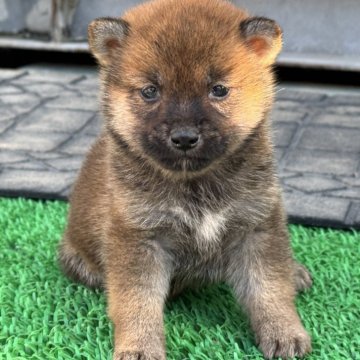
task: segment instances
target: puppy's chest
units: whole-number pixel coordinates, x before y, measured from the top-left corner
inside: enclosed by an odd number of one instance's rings
[[[202,248],[219,242],[226,231],[227,224],[229,219],[230,211],[228,207],[217,210],[203,209],[197,209],[197,211],[192,211],[179,207],[175,207],[170,210],[178,219],[178,223],[173,226],[174,228],[181,227],[186,228],[190,237],[194,238],[198,246]]]
[[[167,237],[167,241],[185,244],[189,247],[195,246],[200,251],[216,247],[220,242],[226,232],[231,216],[231,206],[227,206],[214,210],[204,207],[194,207],[175,205],[168,205],[155,208],[143,215],[143,219],[142,224],[148,229],[157,229]]]

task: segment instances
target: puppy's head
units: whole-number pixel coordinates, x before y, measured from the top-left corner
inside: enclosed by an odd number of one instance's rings
[[[263,119],[272,102],[273,82],[271,67],[281,48],[281,30],[275,22],[266,18],[252,17],[227,2],[220,0],[155,0],[132,9],[121,18],[102,18],[94,20],[89,26],[89,41],[91,50],[101,66],[103,82],[103,101],[107,122],[107,129],[123,148],[153,163],[153,165],[172,173],[185,172],[197,175],[209,169],[241,146],[246,139]]]

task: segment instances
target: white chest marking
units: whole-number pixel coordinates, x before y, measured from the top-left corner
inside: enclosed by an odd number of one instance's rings
[[[176,214],[181,220],[184,223],[193,231],[195,241],[199,249],[206,250],[215,249],[226,229],[226,225],[231,211],[231,205],[219,211],[214,212],[209,210],[203,210],[200,214],[194,215],[179,206],[172,207],[172,212]]]
[[[195,224],[196,228],[196,240],[200,243],[207,243],[207,244],[219,241],[220,236],[224,231],[226,226],[227,218],[227,211],[226,209],[219,212],[204,211],[203,217],[199,219],[200,221]]]

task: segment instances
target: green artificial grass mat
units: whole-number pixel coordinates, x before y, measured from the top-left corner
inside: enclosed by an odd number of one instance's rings
[[[112,343],[112,327],[107,317],[105,295],[100,291],[92,291],[67,279],[59,269],[56,258],[57,246],[66,222],[68,204],[56,201],[45,202],[20,199],[0,199],[0,359],[111,359]],[[360,359],[360,232],[313,228],[291,225],[290,229],[293,247],[297,258],[309,268],[314,278],[313,289],[297,298],[298,310],[305,326],[313,337],[313,352],[306,359]],[[193,360],[218,359],[228,360],[243,359],[263,359],[254,344],[254,340],[245,317],[236,303],[230,290],[224,285],[216,285],[197,291],[189,291],[167,305],[165,312],[166,341],[169,360],[189,359]]]

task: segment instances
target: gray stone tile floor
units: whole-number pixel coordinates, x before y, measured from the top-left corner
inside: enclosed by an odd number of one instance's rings
[[[101,127],[101,118],[98,113],[98,81],[96,69],[91,67],[74,67],[39,65],[12,70],[0,69],[0,196],[19,196],[48,199],[66,199],[85,154]],[[310,225],[360,228],[360,88],[322,87],[313,85],[279,84],[272,117],[279,173],[284,192],[284,198],[290,221]]]

